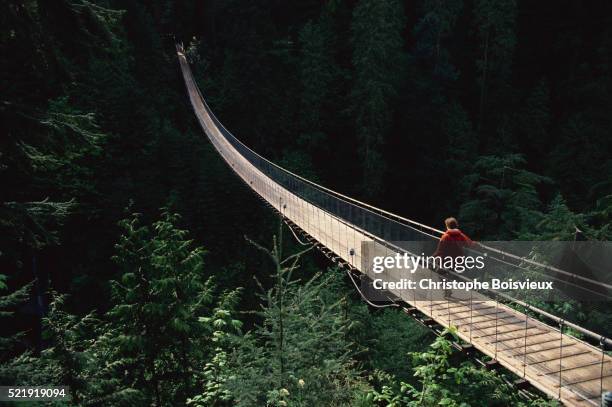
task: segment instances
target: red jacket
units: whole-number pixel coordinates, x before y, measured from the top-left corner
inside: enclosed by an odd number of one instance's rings
[[[446,256],[454,257],[463,256],[463,247],[473,245],[473,241],[466,235],[458,229],[449,229],[441,237],[436,251],[433,256],[447,257]]]

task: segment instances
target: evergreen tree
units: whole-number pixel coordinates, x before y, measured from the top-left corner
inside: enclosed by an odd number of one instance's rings
[[[242,321],[233,318],[233,313],[238,303],[238,289],[224,295],[209,317],[200,317],[199,322],[203,323],[214,346],[210,355],[210,359],[205,364],[200,374],[204,392],[188,399],[187,404],[191,406],[199,407],[232,405],[234,401],[232,391],[228,384],[233,378],[228,359],[231,348],[236,341],[235,336],[241,334]]]
[[[334,121],[334,106],[341,102],[338,93],[341,71],[335,60],[335,52],[337,40],[334,30],[334,12],[333,1],[325,5],[321,15],[317,21],[308,21],[300,31],[298,37],[300,48],[300,53],[298,61],[298,74],[301,86],[298,117],[300,134],[295,143],[287,144],[284,149],[281,165],[311,180],[319,180],[312,158],[317,158],[317,165],[329,152],[330,140],[328,134]]]
[[[28,368],[27,363],[23,363],[28,357],[27,355],[20,358],[14,356],[19,356],[19,352],[18,345],[23,336],[23,333],[15,333],[2,328],[0,339],[0,382],[7,384],[19,384],[23,380],[27,380],[29,374],[33,372]],[[4,327],[9,326],[8,320],[13,317],[16,306],[23,304],[27,301],[32,284],[26,285],[17,290],[7,294],[3,293],[8,289],[6,275],[0,274],[0,291],[2,294],[0,297],[0,319]]]
[[[418,39],[415,48],[415,54],[424,57],[433,61],[433,67],[432,71],[436,79],[441,80],[455,78],[457,75],[456,69],[450,61],[450,53],[448,47],[444,44],[452,34],[458,19],[463,9],[463,0],[444,1],[436,0],[426,0],[423,4],[423,15],[415,27],[415,35]]]
[[[372,198],[383,190],[383,176],[385,172],[385,166],[381,148],[391,127],[393,98],[397,96],[397,88],[400,84],[402,68],[405,61],[402,34],[405,19],[402,4],[395,0],[389,1],[361,0],[354,9],[351,26],[351,42],[353,49],[352,61],[354,69],[353,88],[351,93],[352,103],[352,113],[355,118],[355,126],[363,174],[363,180],[361,189],[366,196]]]
[[[449,195],[448,190],[444,191],[444,195],[448,202],[447,213],[451,213],[455,212],[457,207],[464,203],[461,198],[465,197],[465,185],[462,181],[463,177],[467,176],[470,172],[472,168],[473,162],[478,156],[478,138],[466,111],[461,106],[459,103],[452,103],[447,108],[444,116],[443,125],[443,130],[446,136],[447,142],[445,168],[440,170],[447,175],[447,185],[449,185],[451,193]]]
[[[124,272],[120,281],[112,281],[114,306],[108,313],[116,337],[108,339],[109,345],[116,349],[113,359],[129,360],[130,367],[124,380],[143,392],[146,398],[152,400],[158,405],[184,402],[195,389],[194,377],[205,355],[204,330],[198,318],[212,302],[212,282],[203,276],[203,248],[194,247],[185,230],[177,229],[178,216],[164,211],[161,219],[150,226],[141,226],[137,215],[120,223],[125,232],[117,246],[117,253],[114,258]]]
[[[612,239],[612,195],[607,195],[597,200],[594,210],[588,214],[590,220],[594,225],[596,229],[594,233],[593,237],[599,240],[608,241]]]
[[[292,405],[300,406],[319,405],[352,405],[359,390],[365,387],[357,372],[351,349],[352,343],[347,335],[350,324],[341,309],[342,300],[333,295],[328,286],[334,278],[332,273],[322,278],[318,273],[312,278],[302,283],[294,277],[301,256],[311,248],[284,258],[281,249],[283,240],[274,238],[273,248],[269,250],[256,244],[272,261],[275,269],[272,276],[275,282],[274,286],[262,294],[262,306],[258,314],[262,322],[241,338],[230,360],[234,370],[232,380],[228,381],[237,406],[264,404],[279,406]]]
[[[566,203],[562,196],[558,193],[549,205],[547,211],[538,217],[538,222],[532,230],[527,230],[518,237],[524,240],[543,241],[555,240],[558,241],[570,241],[574,239],[576,228],[585,229],[584,215],[574,213],[568,208]]]
[[[528,96],[524,106],[520,111],[518,118],[518,124],[521,134],[520,142],[521,150],[526,151],[531,155],[535,151],[538,155],[546,153],[552,141],[549,135],[549,131],[551,123],[550,96],[550,89],[547,81],[541,80],[535,87]]]
[[[328,5],[318,20],[306,23],[299,33],[300,54],[299,63],[299,75],[302,88],[300,104],[300,126],[302,132],[315,132],[324,130],[326,117],[330,112],[326,109],[330,107],[329,98],[334,96],[332,92],[340,72],[334,58],[336,39],[333,27],[333,14]]]
[[[515,24],[517,9],[516,0],[476,0],[474,6],[474,15],[480,42],[480,56],[477,61],[478,81],[480,90],[479,113],[479,130],[488,120],[487,111],[491,110],[489,104],[504,96],[508,97],[508,89],[513,58],[516,43]],[[495,107],[503,107],[497,103]],[[501,108],[494,111],[504,111]]]
[[[536,187],[542,183],[551,182],[548,178],[529,171],[523,168],[525,161],[522,156],[515,154],[511,154],[504,156],[482,156],[473,164],[472,173],[462,178],[463,189],[466,193],[466,198],[461,206],[460,217],[464,226],[473,234],[481,239],[490,236],[498,240],[508,239],[519,235],[522,231],[532,229],[537,223],[542,204]]]
[[[53,369],[53,377],[51,383],[69,386],[71,395],[71,401],[76,405],[81,404],[87,396],[87,388],[88,383],[86,372],[88,360],[86,352],[93,341],[96,321],[92,314],[81,317],[69,314],[62,309],[65,302],[65,296],[56,295],[51,304],[48,315],[44,319],[44,339],[51,345],[43,351],[40,361],[45,363]]]

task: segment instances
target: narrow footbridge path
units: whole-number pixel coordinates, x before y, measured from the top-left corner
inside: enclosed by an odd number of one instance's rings
[[[445,299],[432,299],[408,290],[390,290],[397,300],[427,316],[431,320],[444,327],[455,327],[461,339],[549,396],[571,406],[599,406],[602,392],[612,389],[612,358],[605,353],[612,343],[608,339],[512,298],[473,291]],[[441,231],[368,205],[306,180],[266,160],[236,139],[216,118],[207,105],[197,86],[181,46],[177,46],[178,57],[191,104],[203,130],[218,152],[239,177],[265,201],[283,215],[290,224],[328,252],[338,262],[350,269],[368,275],[372,272],[362,265],[362,241],[374,242],[389,255],[402,251],[391,242],[430,239],[439,239]],[[431,274],[431,278],[440,279],[436,272],[425,269],[419,271],[421,277]],[[513,262],[513,254],[498,252],[500,260]],[[580,333],[585,340],[581,340],[567,334],[568,330]]]

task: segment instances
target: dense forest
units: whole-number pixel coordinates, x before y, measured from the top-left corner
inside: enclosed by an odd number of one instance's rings
[[[504,372],[485,370],[452,349],[453,329],[438,337],[394,309],[373,309],[362,302],[342,273],[314,250],[302,251],[276,216],[241,183],[206,140],[190,106],[176,57],[175,42],[183,43],[202,92],[220,120],[248,146],[281,166],[336,190],[398,214],[438,227],[446,216],[457,216],[464,231],[477,240],[573,240],[578,228],[589,240],[612,240],[612,8],[608,2],[500,0],[293,0],[192,0],[7,0],[0,3],[1,43],[0,238],[0,385],[70,385],[71,405],[310,406],[555,405],[542,396],[524,400],[507,382]],[[608,304],[567,303],[538,305],[604,334],[612,332]]]

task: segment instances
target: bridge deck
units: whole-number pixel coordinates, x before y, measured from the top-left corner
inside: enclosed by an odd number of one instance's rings
[[[443,326],[455,326],[461,338],[517,375],[527,380],[538,389],[568,405],[576,406],[599,405],[601,389],[612,389],[612,359],[593,346],[559,331],[555,328],[533,319],[518,311],[478,293],[452,293],[452,298],[445,300],[434,300],[412,296],[406,289],[393,293]],[[185,57],[179,51],[179,58],[190,99],[199,121],[207,135],[218,151],[239,176],[264,199],[319,242],[355,268],[367,273],[362,267],[361,241],[372,241],[371,235],[302,199],[275,182],[250,163],[228,142],[213,121],[202,100]],[[421,273],[434,273],[428,270],[420,270]],[[349,254],[352,248],[354,255]]]

